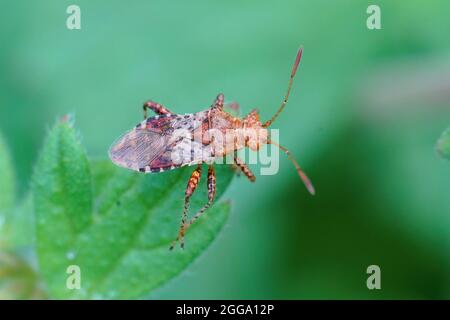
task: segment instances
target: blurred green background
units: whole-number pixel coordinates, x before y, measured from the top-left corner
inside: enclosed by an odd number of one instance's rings
[[[272,115],[281,101],[297,48],[303,44],[304,54],[289,104],[273,128],[280,128],[280,141],[292,151],[314,183],[318,195],[309,196],[288,160],[282,158],[279,175],[258,177],[255,185],[242,178],[236,179],[224,197],[232,199],[233,211],[227,225],[210,248],[181,275],[151,294],[148,298],[288,298],[356,298],[369,299],[392,298],[450,299],[450,163],[436,155],[435,144],[440,134],[450,123],[450,1],[327,1],[178,1],[41,1],[7,0],[2,2],[0,26],[0,127],[11,150],[17,170],[19,195],[26,194],[33,167],[47,130],[58,116],[73,112],[90,156],[105,158],[110,144],[122,133],[142,119],[141,103],[151,98],[180,113],[199,111],[208,106],[218,92],[224,92],[227,101],[239,101],[244,114],[257,106],[264,120]],[[368,4],[378,4],[381,8],[382,30],[368,30],[366,26]],[[81,7],[81,30],[67,30],[66,9],[72,3]],[[381,267],[381,290],[368,290],[366,269],[371,263]]]

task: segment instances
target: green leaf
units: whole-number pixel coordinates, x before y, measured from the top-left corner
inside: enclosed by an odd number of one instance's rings
[[[186,232],[186,249],[169,250],[170,245],[177,235],[184,201],[184,190],[193,168],[189,167],[157,174],[145,175],[114,166],[110,161],[92,161],[90,168],[86,166],[84,153],[72,128],[63,122],[57,125],[50,134],[35,173],[34,193],[37,222],[37,237],[39,262],[52,296],[58,298],[92,298],[99,299],[122,298],[136,298],[148,293],[177,275],[208,247],[226,222],[230,210],[229,203],[216,203]],[[81,272],[81,290],[67,290],[66,285],[66,270],[69,265],[79,265]],[[217,201],[232,180],[233,171],[227,166],[216,166],[218,186]],[[192,196],[190,213],[194,212],[206,203],[206,184]],[[73,189],[67,190],[67,184],[77,182]],[[71,228],[78,224],[83,228]]]
[[[13,207],[15,195],[15,180],[14,173],[11,156],[4,140],[0,133],[0,248],[7,243],[5,227],[8,219]]]
[[[49,291],[57,297],[61,297],[67,294],[67,290],[65,286],[66,278],[65,272],[68,266],[68,262],[64,259],[68,250],[75,242],[79,233],[90,224],[92,211],[92,198],[90,168],[84,151],[70,122],[62,120],[50,132],[36,166],[32,184],[36,224],[37,251],[39,262],[43,277],[47,282]]]
[[[169,247],[176,236],[179,226],[184,199],[184,189],[193,168],[184,168],[170,172],[148,176],[132,173],[113,166],[109,161],[95,163],[94,167],[96,206],[95,211],[99,221],[79,242],[75,251],[82,268],[87,270],[83,276],[89,283],[88,292],[95,298],[131,298],[138,297],[161,285],[181,272],[211,243],[226,221],[229,214],[229,203],[216,204],[187,231],[185,251],[178,248],[170,252]],[[233,171],[223,166],[216,169],[218,177],[218,199],[230,182]],[[191,202],[191,212],[198,210],[206,201],[206,186],[196,192]],[[101,263],[91,257],[99,254],[102,258]]]
[[[439,139],[437,143],[437,149],[438,151],[441,155],[449,160],[450,160],[450,128],[446,129],[448,130],[445,130]]]

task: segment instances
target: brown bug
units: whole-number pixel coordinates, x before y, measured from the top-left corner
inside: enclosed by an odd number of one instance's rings
[[[283,110],[288,100],[293,82],[302,54],[302,47],[298,52],[292,69],[287,91],[281,105],[273,117],[264,123],[260,121],[258,111],[254,110],[242,119],[234,116],[224,110],[224,96],[221,92],[210,107],[206,110],[191,114],[182,115],[173,113],[161,104],[151,101],[145,102],[143,106],[144,112],[144,121],[140,123],[133,129],[125,134],[114,143],[109,152],[110,158],[116,165],[144,173],[156,173],[174,169],[186,165],[197,165],[187,184],[185,195],[185,203],[178,235],[170,249],[172,249],[178,240],[184,249],[184,236],[187,229],[196,220],[212,205],[216,191],[216,178],[213,164],[214,160],[232,154],[234,166],[244,173],[251,182],[255,181],[255,176],[248,167],[237,155],[237,151],[246,147],[257,152],[263,144],[272,144],[288,155],[309,192],[314,195],[315,191],[311,182],[287,149],[271,140],[269,136],[268,128]],[[188,221],[188,211],[190,198],[196,189],[199,183],[203,163],[208,164],[207,186],[208,190],[208,202]],[[231,144],[215,139],[215,135],[208,134],[212,129],[224,134],[230,130],[236,133]],[[154,111],[157,115],[153,117],[147,118],[147,109]],[[181,129],[188,133],[186,136],[175,133]],[[249,129],[257,131],[257,135],[247,133]]]

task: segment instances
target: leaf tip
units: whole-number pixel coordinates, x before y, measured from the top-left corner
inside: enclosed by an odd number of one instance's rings
[[[74,115],[69,113],[70,114],[66,114],[60,117],[58,121],[58,124],[67,124],[71,127],[75,126],[74,125],[75,119]]]
[[[450,128],[449,126],[442,134],[438,140],[436,144],[436,149],[439,155],[446,159],[450,160]]]

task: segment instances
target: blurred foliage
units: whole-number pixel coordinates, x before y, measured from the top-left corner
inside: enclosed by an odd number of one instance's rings
[[[440,154],[444,157],[450,160],[450,128],[449,128],[445,131],[444,131],[438,141],[437,145],[437,149]]]
[[[33,243],[34,223],[31,200],[31,194],[26,195],[16,206],[16,190],[15,172],[9,149],[8,149],[1,133],[0,134],[0,175],[1,179],[0,190],[0,250],[5,249],[9,249],[15,247],[29,246]]]
[[[13,206],[14,202],[15,194],[15,182],[14,171],[10,154],[3,137],[0,132],[0,175],[1,179],[0,190],[0,231],[2,227],[8,214],[11,210]],[[1,233],[0,238],[1,240]]]
[[[243,115],[257,105],[263,119],[269,118],[281,101],[297,47],[303,45],[305,50],[288,106],[273,127],[280,128],[280,139],[293,153],[311,178],[317,190],[316,197],[308,197],[288,160],[282,160],[277,176],[258,176],[255,184],[237,178],[224,195],[233,200],[232,212],[218,241],[180,276],[151,293],[153,298],[450,298],[450,165],[435,152],[436,138],[448,124],[450,116],[450,40],[448,36],[450,4],[448,0],[418,1],[378,1],[382,14],[382,30],[367,30],[366,24],[368,1],[342,0],[332,8],[327,0],[311,1],[281,0],[209,2],[203,0],[176,3],[164,1],[76,1],[82,12],[82,30],[70,31],[65,28],[67,1],[45,3],[7,0],[8,14],[0,22],[0,40],[4,45],[0,53],[0,126],[10,149],[15,169],[5,171],[17,177],[17,188],[2,180],[0,188],[19,189],[18,201],[24,209],[13,209],[16,243],[28,248],[31,205],[25,205],[30,177],[48,125],[57,117],[71,111],[75,113],[89,155],[103,159],[115,137],[138,122],[142,115],[140,105],[150,98],[179,113],[198,111],[208,106],[218,92],[223,91],[228,101],[239,101]],[[366,269],[369,264],[379,264],[382,274],[382,291],[368,291],[365,285]],[[166,218],[177,225],[178,210],[170,210]],[[98,255],[91,265],[109,263]],[[90,168],[94,177],[94,199],[96,168],[94,164]],[[32,253],[25,258],[33,265],[34,257]],[[118,233],[116,241],[126,241]],[[144,235],[152,240],[153,231]],[[151,197],[153,186],[145,192]]]
[[[0,251],[0,300],[23,299],[43,299],[48,297],[43,290],[40,283],[39,277],[33,269],[29,266],[27,262],[14,253],[8,252]]]

